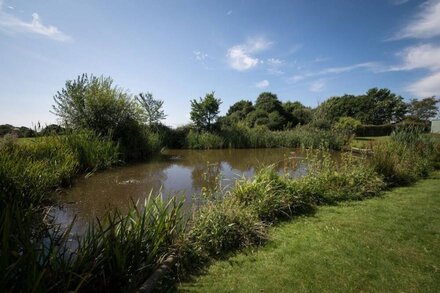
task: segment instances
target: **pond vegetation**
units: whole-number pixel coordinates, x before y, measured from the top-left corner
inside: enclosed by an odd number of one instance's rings
[[[160,284],[164,288],[173,283],[173,279],[190,275],[214,259],[223,257],[236,250],[265,243],[268,237],[268,228],[277,222],[313,212],[318,206],[373,197],[390,187],[410,184],[427,176],[439,162],[439,142],[424,134],[417,124],[406,124],[393,132],[389,140],[374,144],[371,158],[355,156],[350,153],[343,154],[340,162],[334,162],[328,150],[339,150],[349,145],[360,122],[369,123],[375,112],[366,118],[345,113],[335,116],[329,104],[368,100],[370,104],[384,96],[395,102],[386,114],[379,117],[378,123],[404,120],[402,99],[386,90],[369,90],[366,95],[330,99],[317,109],[313,110],[296,103],[281,103],[273,93],[262,93],[254,104],[245,100],[233,105],[225,117],[218,117],[220,100],[212,93],[201,99],[191,101],[193,125],[172,129],[161,124],[164,114],[161,109],[162,104],[146,93],[135,97],[114,85],[110,78],[83,75],[72,81],[56,94],[53,110],[63,121],[62,133],[44,136],[20,144],[9,135],[3,138],[0,145],[0,235],[1,239],[0,266],[2,272],[1,291],[135,291],[169,255],[175,255],[177,262],[167,282]],[[296,178],[277,172],[273,166],[267,166],[256,173],[254,177],[237,180],[229,190],[217,189],[203,191],[204,203],[188,216],[182,209],[184,202],[172,197],[162,200],[158,194],[151,194],[145,202],[133,202],[129,210],[114,209],[90,224],[83,235],[77,238],[71,238],[72,224],[66,227],[55,222],[50,211],[54,192],[58,187],[69,186],[78,174],[88,173],[129,162],[140,162],[167,147],[190,148],[196,149],[301,147],[307,150],[308,171],[304,177]]]

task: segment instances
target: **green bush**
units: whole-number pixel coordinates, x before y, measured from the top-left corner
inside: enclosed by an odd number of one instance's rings
[[[192,130],[190,130],[187,136],[187,146],[191,149],[215,149],[222,148],[223,146],[223,139],[219,136],[215,134],[207,132],[199,132]]]
[[[356,157],[349,153],[343,154],[339,163],[335,161],[330,157],[328,152],[319,151],[308,154],[308,173],[305,177],[293,182],[293,188],[297,188],[299,192],[306,194],[312,197],[317,204],[330,204],[345,200],[358,200],[378,195],[385,187],[383,180],[368,163],[365,158]]]
[[[259,171],[252,180],[243,180],[237,181],[230,194],[243,204],[255,210],[260,218],[268,222],[274,221],[280,217],[291,216],[311,209],[313,204],[312,200],[307,195],[299,193],[292,187],[288,178],[280,175],[270,166]]]
[[[266,225],[260,221],[257,214],[251,209],[245,207],[235,199],[230,196],[221,201],[209,202],[198,210],[193,217],[192,225],[187,235],[187,246],[183,248],[189,258],[203,259],[207,257],[217,257],[232,250],[262,243],[267,239],[266,229]]]
[[[58,139],[73,151],[78,162],[80,171],[94,171],[107,168],[118,163],[119,163],[119,147],[110,139],[96,134],[91,131],[67,132],[66,135],[59,136],[55,136],[52,138]]]

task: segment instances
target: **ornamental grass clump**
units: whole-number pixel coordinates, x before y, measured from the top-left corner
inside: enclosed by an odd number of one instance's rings
[[[243,204],[255,210],[259,217],[263,220],[271,223],[279,218],[287,217],[301,213],[306,210],[310,210],[313,204],[310,198],[306,195],[298,193],[291,185],[290,180],[286,176],[278,174],[272,166],[261,169],[252,180],[242,180],[238,181],[232,190],[231,195]]]
[[[367,163],[366,158],[356,157],[350,153],[343,154],[339,162],[332,159],[329,152],[322,150],[316,150],[314,151],[309,151],[307,155],[308,165],[308,173],[305,177],[291,181],[291,188],[295,189],[298,193],[310,196],[316,204],[332,204],[339,201],[350,200],[357,200],[378,195],[384,189],[384,184],[382,179]]]
[[[247,207],[232,197],[227,196],[224,200],[218,201],[211,201],[199,209],[194,215],[191,221],[191,225],[186,237],[186,244],[183,250],[186,255],[187,260],[194,263],[201,259],[205,259],[211,257],[218,257],[234,250],[263,243],[267,238],[267,227],[259,218],[255,211]]]

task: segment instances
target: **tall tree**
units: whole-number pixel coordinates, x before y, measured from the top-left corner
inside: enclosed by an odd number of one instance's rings
[[[212,92],[207,94],[203,99],[199,97],[199,102],[195,99],[191,101],[191,110],[190,115],[192,120],[198,129],[211,131],[214,123],[215,123],[218,117],[220,104],[222,103],[220,99],[215,98],[214,92]]]
[[[167,117],[166,116],[162,107],[164,102],[162,100],[154,99],[153,94],[149,92],[145,93],[141,93],[137,96],[135,96],[136,99],[143,111],[143,119],[149,126],[153,126],[158,124]]]
[[[439,112],[439,108],[437,105],[440,101],[433,96],[419,100],[415,99],[411,99],[408,105],[408,113],[411,118],[422,121],[426,123],[430,119],[436,117]]]

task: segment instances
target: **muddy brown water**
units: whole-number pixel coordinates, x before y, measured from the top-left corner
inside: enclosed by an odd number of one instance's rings
[[[171,196],[184,197],[186,205],[197,203],[202,190],[227,189],[234,184],[235,180],[244,177],[249,178],[253,176],[258,169],[264,166],[273,165],[280,172],[287,172],[291,176],[296,177],[304,175],[307,171],[305,152],[300,149],[279,148],[281,149],[235,149],[213,150],[168,150],[144,163],[129,165],[98,172],[88,177],[83,176],[75,180],[72,187],[61,192],[58,196],[58,206],[56,210],[56,216],[61,223],[69,223],[76,214],[76,222],[80,225],[94,218],[100,217],[108,210],[114,207],[124,209],[133,201],[142,201],[151,193],[155,194],[162,193],[162,197],[166,199]]]

